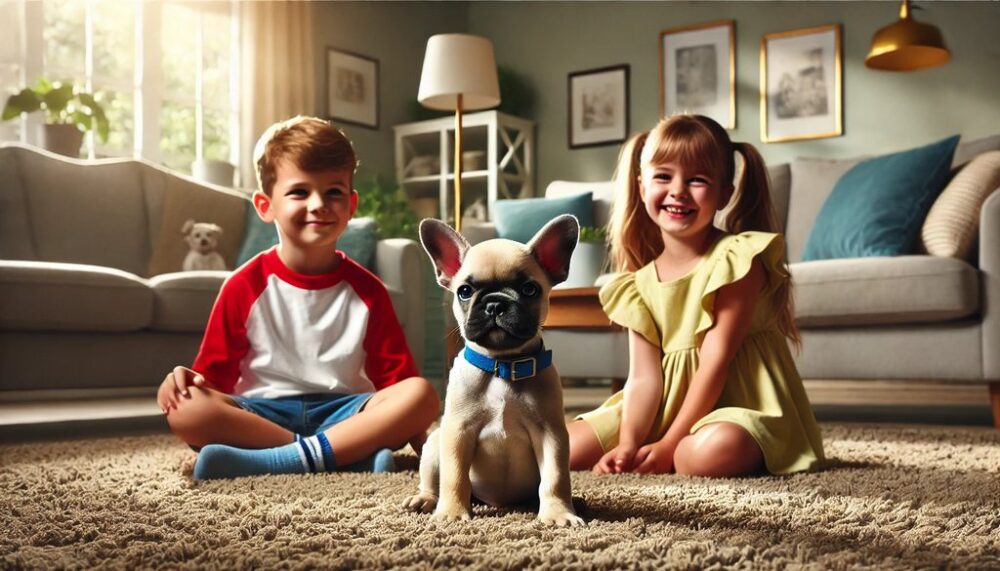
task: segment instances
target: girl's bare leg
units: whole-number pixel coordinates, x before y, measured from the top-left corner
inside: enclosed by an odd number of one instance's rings
[[[693,475],[709,477],[732,477],[748,475],[760,472],[764,467],[763,455],[759,446],[746,430],[734,423],[720,422],[704,426],[695,433],[684,437],[677,446],[674,456],[674,467],[678,474]]]
[[[593,429],[585,422],[581,420],[568,422],[567,429],[569,433],[570,465],[570,470],[590,470],[605,453]]]

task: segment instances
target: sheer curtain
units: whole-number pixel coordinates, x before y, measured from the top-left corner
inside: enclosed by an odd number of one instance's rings
[[[252,153],[257,138],[265,129],[276,121],[300,114],[315,114],[315,77],[311,7],[311,2],[275,1],[271,2],[241,2],[241,85],[240,94],[242,111],[240,132],[241,186],[245,188],[256,187],[256,181]]]

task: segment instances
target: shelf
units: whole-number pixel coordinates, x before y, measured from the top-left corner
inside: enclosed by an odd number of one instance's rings
[[[474,170],[467,170],[462,173],[462,204],[465,208],[479,198],[485,201],[489,216],[497,199],[530,197],[534,194],[534,126],[532,122],[495,111],[486,111],[463,115],[462,148],[463,152],[478,151],[485,153],[485,167]],[[427,204],[426,199],[437,198],[441,218],[453,216],[454,188],[454,117],[443,117],[436,119],[394,126],[397,181],[409,198]],[[442,171],[435,174],[416,176],[406,176],[413,171],[426,173],[431,170]]]

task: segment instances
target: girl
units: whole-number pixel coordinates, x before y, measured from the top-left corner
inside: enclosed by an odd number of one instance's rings
[[[660,121],[652,131],[634,137],[623,149],[616,175],[618,190],[611,221],[612,264],[621,274],[601,289],[600,298],[608,317],[629,330],[630,369],[625,389],[569,425],[572,469],[593,468],[595,473],[648,472],[728,477],[761,472],[784,474],[814,468],[824,459],[820,433],[785,339],[800,344],[792,313],[791,285],[784,261],[784,245],[775,223],[763,159],[749,143],[732,143],[723,127],[708,117],[683,114]],[[715,215],[733,199],[722,231],[714,226]],[[734,190],[735,152],[743,157],[743,172]]]

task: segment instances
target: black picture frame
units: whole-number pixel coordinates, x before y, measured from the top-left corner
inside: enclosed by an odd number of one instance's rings
[[[355,125],[377,130],[379,126],[380,104],[379,59],[328,46],[327,51],[326,80],[326,105],[327,117],[334,122]]]
[[[567,137],[569,148],[574,149],[619,144],[627,140],[630,123],[630,66],[625,64],[610,66],[568,73]]]

